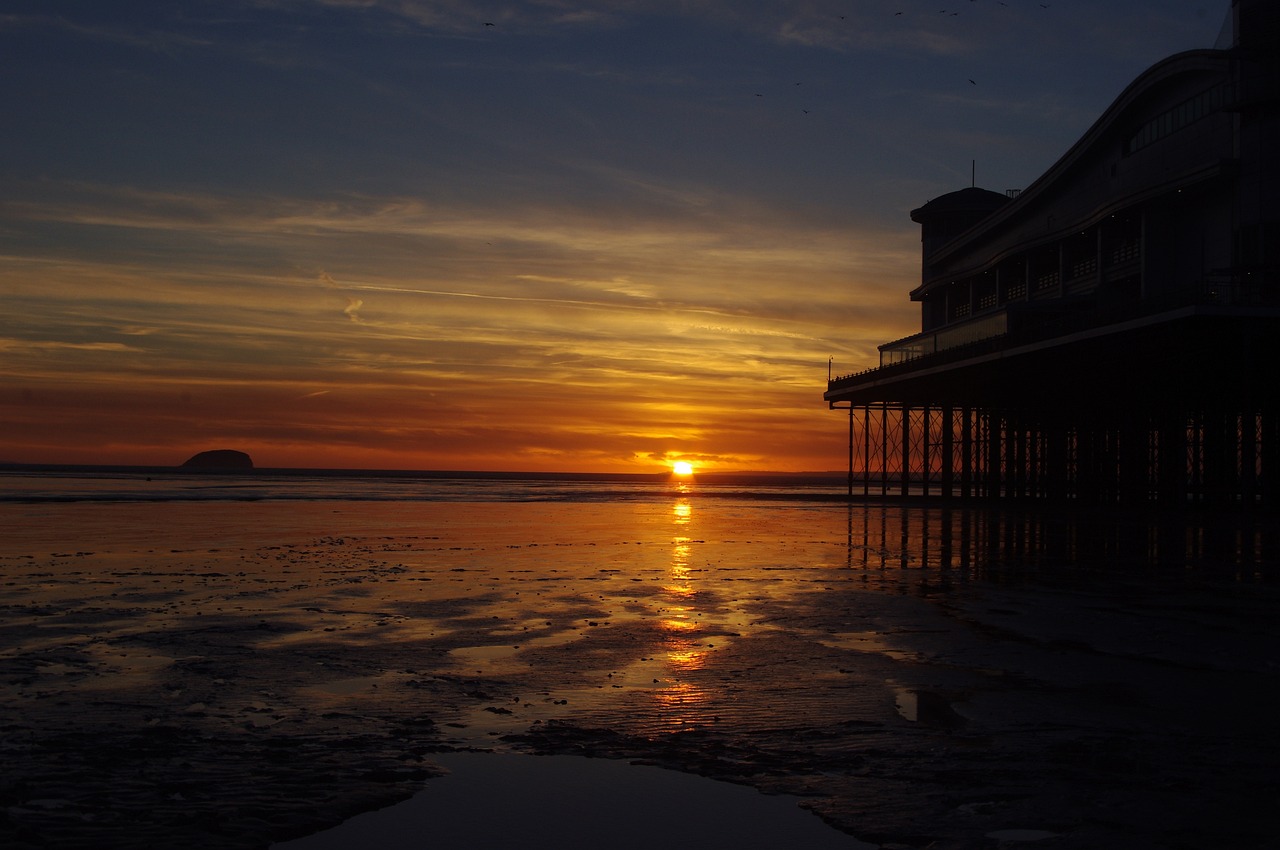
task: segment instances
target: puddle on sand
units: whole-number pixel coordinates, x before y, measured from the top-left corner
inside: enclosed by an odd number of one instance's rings
[[[341,679],[310,685],[307,689],[337,696],[349,696],[372,691],[383,681],[383,676],[366,676]]]
[[[1028,829],[1006,829],[986,833],[984,837],[1003,842],[1032,842],[1059,837],[1059,833],[1044,830]]]
[[[828,647],[882,655],[894,661],[902,662],[921,661],[925,659],[921,653],[895,648],[886,641],[884,634],[876,631],[864,631],[860,632],[845,632],[828,634],[817,641],[823,645]]]
[[[507,644],[494,644],[475,646],[457,647],[448,651],[447,655],[460,665],[481,673],[510,672],[523,669],[528,669],[529,665],[519,657],[524,650],[566,645],[581,639],[581,635],[574,631],[564,631],[553,634],[530,638]],[[513,637],[519,638],[518,632]]]
[[[151,685],[159,673],[169,668],[176,659],[165,655],[125,651],[97,646],[87,647],[84,657],[73,660],[41,662],[35,665],[32,671],[36,675],[37,688],[56,687],[81,691],[107,691],[130,687],[145,687]]]
[[[514,666],[523,666],[516,661],[516,657],[521,650],[521,645],[488,645],[480,646],[459,647],[451,650],[446,654],[460,665],[469,668],[475,668],[477,672],[483,672],[482,668]]]
[[[898,689],[895,695],[895,709],[904,719],[924,725],[947,729],[953,729],[964,725],[969,721],[955,710],[951,703],[935,692],[916,689]]]
[[[433,755],[450,774],[429,780],[421,792],[409,800],[375,812],[361,814],[332,829],[304,838],[272,845],[273,850],[325,850],[369,845],[391,850],[423,847],[423,835],[430,835],[432,845],[451,847],[608,847],[618,850],[645,850],[673,843],[710,850],[739,850],[751,847],[804,847],[813,850],[872,850],[875,846],[833,829],[799,807],[797,797],[766,796],[750,788],[659,768],[600,758],[467,753]]]

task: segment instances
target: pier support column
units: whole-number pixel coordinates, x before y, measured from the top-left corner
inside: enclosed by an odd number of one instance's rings
[[[909,493],[909,487],[911,475],[910,462],[910,447],[912,426],[910,408],[904,405],[900,410],[901,420],[900,424],[901,430],[900,486],[900,495],[905,498]]]
[[[871,474],[870,451],[870,407],[864,405],[863,410],[863,496],[869,495],[870,480]]]
[[[1182,412],[1164,411],[1160,416],[1157,438],[1156,469],[1159,503],[1172,507],[1185,507],[1187,499],[1188,468],[1187,420]]]
[[[1239,485],[1238,489],[1242,506],[1249,508],[1255,507],[1257,500],[1257,464],[1258,460],[1257,449],[1258,418],[1254,410],[1250,409],[1242,412],[1239,418]]]
[[[1150,453],[1147,424],[1144,416],[1136,412],[1129,411],[1122,414],[1118,432],[1119,443],[1117,452],[1119,500],[1124,503],[1138,504],[1148,500],[1148,469]]]
[[[932,448],[932,412],[926,404],[922,409],[921,420],[920,461],[922,494],[927,497],[931,494],[933,453]]]
[[[986,414],[987,421],[985,450],[987,455],[986,482],[986,498],[997,499],[1001,496],[1001,464],[1003,424],[1003,416],[995,411],[991,411]]]
[[[1026,444],[1027,438],[1027,431],[1023,417],[1020,413],[1010,417],[1006,437],[1006,463],[1008,467],[1009,495],[1015,499],[1024,499],[1026,495],[1028,473],[1026,468],[1027,458]]]
[[[880,453],[881,475],[881,496],[888,495],[888,453],[889,449],[888,436],[888,414],[887,405],[881,404],[880,409]]]
[[[854,456],[855,434],[855,407],[851,401],[849,408],[848,437],[849,442],[848,447],[847,493],[847,498],[851,501],[853,497],[854,479]]]
[[[1234,415],[1228,416],[1219,410],[1206,415],[1204,421],[1204,439],[1203,456],[1205,501],[1210,504],[1221,505],[1231,501],[1234,489],[1236,433],[1237,426]]]
[[[1280,412],[1273,408],[1264,407],[1260,415],[1261,453],[1260,465],[1261,473],[1260,491],[1262,506],[1274,509],[1280,506]]]
[[[949,499],[953,497],[954,457],[954,425],[953,408],[948,404],[942,408],[940,474],[940,494],[943,499]]]
[[[1043,478],[1043,491],[1048,498],[1055,500],[1065,500],[1069,492],[1070,468],[1070,454],[1069,450],[1070,430],[1061,416],[1053,413],[1046,421],[1043,427],[1045,438],[1045,454]]]

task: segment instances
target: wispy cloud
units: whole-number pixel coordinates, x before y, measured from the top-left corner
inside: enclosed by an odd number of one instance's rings
[[[593,444],[597,465],[616,466],[675,441],[688,453],[717,438],[736,396],[804,410],[829,352],[856,349],[860,332],[873,347],[888,314],[903,314],[901,289],[872,279],[857,314],[847,312],[850,271],[900,268],[915,249],[910,239],[895,251],[871,238],[861,259],[843,232],[782,232],[736,217],[717,229],[707,229],[716,216],[699,214],[679,223],[640,219],[595,222],[567,209],[487,214],[400,198],[348,198],[330,201],[194,195],[83,185],[33,201],[8,200],[2,212],[22,230],[73,226],[83,239],[103,230],[114,234],[114,256],[40,255],[40,239],[0,260],[0,277],[25,278],[38,267],[40,284],[14,293],[41,300],[63,334],[106,337],[145,331],[145,359],[116,364],[90,359],[102,351],[144,353],[115,341],[60,343],[64,355],[85,357],[81,363],[11,363],[11,375],[24,382],[73,368],[83,381],[133,382],[133,396],[183,384],[196,399],[229,392],[268,401],[283,374],[282,397],[379,412],[380,451],[399,452],[450,416],[454,424],[430,438],[461,458],[500,409],[476,401],[496,393],[537,418],[536,434],[503,433],[503,442],[531,462],[564,462],[567,446]],[[100,416],[132,416],[113,395],[101,401]],[[292,427],[320,439],[310,406],[305,421],[291,417]],[[323,438],[351,450],[354,441],[328,430]],[[282,273],[262,275],[262,257],[271,256]],[[387,393],[408,393],[419,401],[391,402]],[[30,333],[49,327],[33,312]],[[725,449],[723,455],[745,465],[747,456]],[[584,403],[593,409],[590,425],[579,418]],[[463,401],[463,409],[439,404],[445,397]]]
[[[343,309],[343,313],[348,316],[351,321],[358,324],[363,322],[358,312],[363,305],[363,300],[358,298],[347,297],[347,306]]]
[[[16,354],[20,353],[64,351],[95,352],[137,352],[141,349],[120,343],[102,342],[72,342],[56,340],[0,339],[0,352]]]
[[[61,31],[86,42],[101,42],[143,49],[154,52],[169,55],[191,48],[207,48],[213,43],[211,39],[160,27],[123,23],[107,20],[91,23],[56,14],[10,14],[0,16],[0,29],[21,30],[51,29]]]

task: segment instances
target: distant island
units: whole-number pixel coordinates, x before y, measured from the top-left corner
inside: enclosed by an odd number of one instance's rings
[[[250,470],[255,467],[249,454],[240,451],[227,449],[219,449],[200,452],[193,456],[181,465],[181,469],[222,470]]]

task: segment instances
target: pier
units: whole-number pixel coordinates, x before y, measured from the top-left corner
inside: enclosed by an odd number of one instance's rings
[[[1230,47],[1181,53],[1159,62],[1132,82],[1075,146],[1025,190],[990,191],[974,186],[935,198],[910,214],[921,227],[923,275],[909,297],[921,305],[921,333],[880,345],[877,367],[829,379],[824,401],[849,415],[849,493],[954,498],[1277,508],[1280,501],[1280,388],[1271,364],[1280,362],[1280,173],[1271,144],[1280,136],[1280,8],[1258,0],[1235,0]]]

